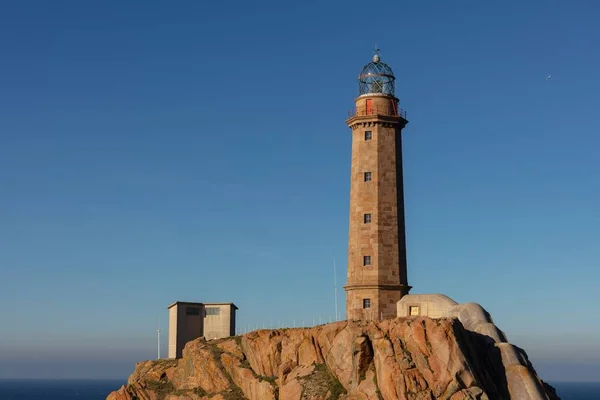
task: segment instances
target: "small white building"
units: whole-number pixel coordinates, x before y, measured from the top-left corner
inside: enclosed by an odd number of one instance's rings
[[[447,296],[442,294],[410,294],[402,297],[401,299],[397,304],[397,317],[422,316],[426,316],[432,318],[440,318],[449,316],[450,310],[459,304]]]
[[[206,340],[218,339],[235,335],[236,310],[239,308],[232,303],[206,303],[184,302],[175,302],[168,306],[169,314],[169,333],[168,358],[181,358],[183,349],[186,343],[203,336]]]

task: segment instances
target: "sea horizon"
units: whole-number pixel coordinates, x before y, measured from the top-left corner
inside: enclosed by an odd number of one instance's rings
[[[117,390],[126,383],[127,378],[0,378],[0,399],[5,400],[53,400],[66,399],[89,400],[105,400],[110,393]],[[551,386],[555,388],[559,397],[563,400],[596,400],[600,398],[600,381],[547,381]]]

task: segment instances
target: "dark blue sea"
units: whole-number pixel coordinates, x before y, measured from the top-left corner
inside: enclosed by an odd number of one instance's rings
[[[67,400],[71,399],[78,400],[105,400],[108,394],[125,383],[125,380],[0,380],[0,400]],[[592,383],[550,383],[556,390],[562,400],[600,400],[600,382]]]
[[[0,380],[0,400],[85,400],[105,400],[109,393],[120,388],[127,380],[121,380]]]

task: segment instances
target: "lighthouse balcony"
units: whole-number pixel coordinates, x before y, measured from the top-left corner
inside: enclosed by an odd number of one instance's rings
[[[406,111],[397,107],[393,107],[386,105],[378,107],[376,104],[371,107],[360,107],[354,110],[348,111],[348,118],[364,116],[376,115],[389,116],[399,116],[406,120]]]

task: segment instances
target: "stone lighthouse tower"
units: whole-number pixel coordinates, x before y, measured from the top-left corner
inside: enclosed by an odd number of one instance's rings
[[[348,271],[346,290],[346,307],[347,319],[357,319],[376,320],[396,317],[396,303],[412,288],[408,285],[406,256],[401,132],[407,123],[405,112],[398,108],[399,100],[395,96],[395,79],[391,67],[382,61],[378,53],[362,70],[358,78],[359,95],[355,100],[356,109],[346,122],[352,131],[352,145]]]

